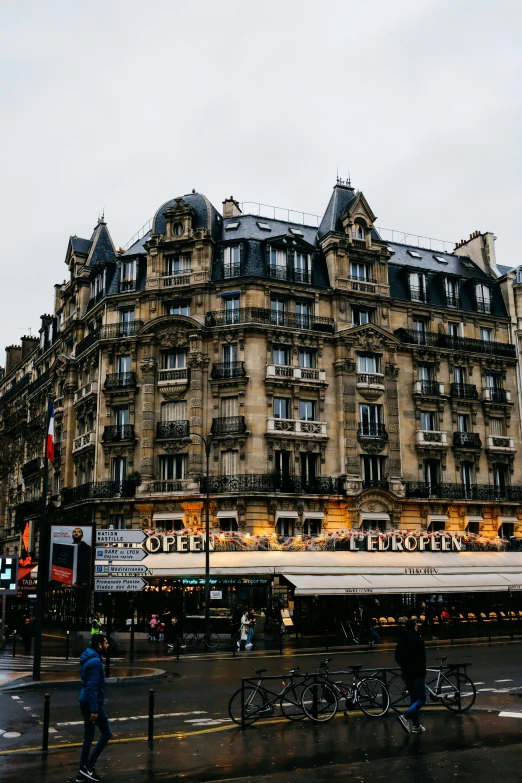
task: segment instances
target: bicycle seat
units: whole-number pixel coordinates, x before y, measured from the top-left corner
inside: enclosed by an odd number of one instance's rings
[[[436,660],[440,660],[443,664],[446,659],[447,661],[448,656],[442,656],[444,657],[440,657],[436,658]]]
[[[261,669],[253,669],[254,673],[260,675],[268,670],[265,668]]]
[[[362,669],[362,665],[352,665],[348,667],[350,671],[356,672]]]
[[[290,670],[289,673],[292,676],[300,673],[300,668],[298,665],[297,667]]]

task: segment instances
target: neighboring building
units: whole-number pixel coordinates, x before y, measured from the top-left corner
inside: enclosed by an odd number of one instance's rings
[[[89,240],[71,236],[65,257],[70,279],[55,288],[55,312],[43,316],[39,344],[29,338],[7,349],[5,376],[0,382],[0,403],[4,434],[30,425],[25,454],[9,474],[0,508],[6,553],[23,552],[19,536],[25,532],[27,550],[37,555],[43,421],[47,393],[54,395],[57,453],[49,478],[52,521],[164,531],[203,528],[205,451],[197,436],[213,435],[210,456],[211,529],[260,536],[327,536],[340,530],[403,529],[522,537],[522,466],[515,456],[520,450],[520,418],[516,352],[490,234],[475,234],[449,254],[383,240],[375,227],[375,217],[363,194],[342,183],[336,185],[319,227],[242,213],[236,200],[226,199],[221,216],[204,195],[195,192],[166,202],[156,212],[149,231],[124,252],[116,250],[103,219]],[[181,578],[192,575],[187,567],[162,567],[155,577]],[[246,576],[245,567],[224,569],[234,587]],[[285,583],[277,576],[265,579],[282,591]]]

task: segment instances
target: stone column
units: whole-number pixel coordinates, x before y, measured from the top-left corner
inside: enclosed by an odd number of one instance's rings
[[[155,378],[157,367],[156,359],[150,355],[150,346],[145,346],[145,354],[140,363],[140,368],[143,380],[141,389],[142,393],[141,397],[142,405],[141,437],[140,441],[141,453],[141,465],[140,469],[143,482],[151,481],[154,476],[154,426],[155,422],[154,418],[155,402]]]

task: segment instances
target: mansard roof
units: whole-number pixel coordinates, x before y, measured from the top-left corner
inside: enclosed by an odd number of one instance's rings
[[[317,247],[317,228],[293,222],[273,219],[250,214],[240,215],[224,219],[220,238],[224,241],[229,241],[247,239],[252,239],[269,242],[285,236],[292,235],[292,231],[301,232],[294,235],[296,239],[301,239],[310,245]],[[260,224],[269,226],[269,230],[260,227]]]
[[[221,216],[205,195],[199,193],[193,192],[182,197],[183,202],[192,208],[195,213],[193,227],[198,228],[202,227],[208,230],[213,238],[218,237],[222,220]],[[152,224],[152,234],[164,234],[166,230],[166,225],[165,212],[176,204],[176,197],[161,205],[154,216]]]
[[[91,246],[87,260],[87,266],[92,267],[103,264],[116,262],[116,251],[106,224],[103,220],[100,220],[93,233],[91,240]]]
[[[73,253],[83,255],[88,255],[93,241],[75,236],[70,236],[70,246]]]

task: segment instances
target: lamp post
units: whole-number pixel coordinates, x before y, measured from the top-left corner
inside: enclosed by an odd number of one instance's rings
[[[205,611],[204,617],[205,637],[208,638],[210,634],[210,567],[209,516],[210,490],[209,482],[210,464],[210,456],[211,444],[216,434],[211,434],[205,437],[196,432],[191,435],[183,438],[183,443],[188,444],[193,443],[193,438],[196,437],[200,439],[204,446],[206,459],[205,481],[206,489],[205,518],[205,578],[204,589]]]

